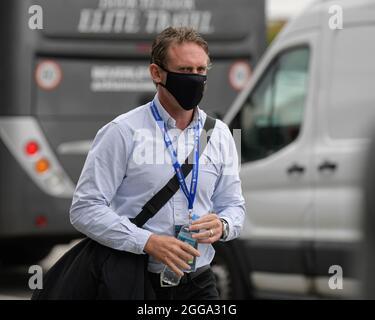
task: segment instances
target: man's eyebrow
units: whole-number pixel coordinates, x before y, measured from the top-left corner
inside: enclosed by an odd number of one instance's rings
[[[196,67],[189,65],[181,65],[176,68],[183,69],[190,69],[188,68],[192,69]],[[206,65],[200,65],[195,68],[207,68],[210,66]]]
[[[195,68],[193,66],[189,65],[179,65],[178,68]]]

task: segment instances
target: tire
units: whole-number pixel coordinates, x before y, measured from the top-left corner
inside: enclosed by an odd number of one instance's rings
[[[212,269],[215,275],[220,298],[223,300],[235,300],[252,299],[252,286],[250,280],[250,270],[244,261],[240,261],[238,257],[235,253],[238,251],[238,242],[232,241],[229,243],[219,243],[215,244],[216,255],[212,263]]]

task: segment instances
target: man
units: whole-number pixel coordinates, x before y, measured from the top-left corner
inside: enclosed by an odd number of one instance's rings
[[[203,94],[210,61],[207,42],[191,28],[175,28],[169,27],[158,35],[152,46],[150,70],[151,77],[157,88],[157,93],[153,101],[118,117],[99,131],[90,150],[74,195],[70,214],[71,222],[76,229],[105,246],[138,254],[148,254],[150,258],[148,265],[149,276],[158,299],[218,299],[214,275],[209,267],[214,255],[213,243],[220,240],[226,241],[238,237],[243,224],[245,212],[238,171],[238,159],[233,139],[227,126],[218,119],[209,143],[190,174],[180,181],[181,187],[166,205],[140,229],[128,219],[135,217],[141,211],[142,207],[175,173],[175,162],[181,164],[190,152],[194,152],[197,140],[207,116],[198,106]],[[189,223],[192,212],[200,218],[190,227],[199,243],[196,249],[175,237],[180,226]],[[174,287],[161,287],[160,275],[165,265],[182,277],[179,284]],[[180,270],[189,270],[188,262],[196,256],[196,270],[184,273]],[[182,186],[196,185],[196,193],[193,186],[188,191]],[[195,173],[196,183],[191,183],[191,177]],[[171,143],[171,149],[166,142],[167,137]]]

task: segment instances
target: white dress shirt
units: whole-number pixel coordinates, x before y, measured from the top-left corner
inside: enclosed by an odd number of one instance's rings
[[[180,188],[167,204],[140,229],[128,219],[135,217],[149,199],[166,184],[175,173],[159,127],[154,120],[149,103],[119,116],[99,130],[89,152],[75,191],[70,212],[70,221],[77,230],[100,243],[115,249],[144,254],[144,247],[151,233],[174,236],[175,226],[188,223],[188,201]],[[209,143],[200,158],[197,190],[193,211],[201,217],[209,212],[215,212],[229,223],[229,234],[226,240],[230,240],[239,236],[244,220],[245,210],[238,170],[238,157],[234,141],[229,129],[222,121],[218,120]],[[161,105],[156,94],[154,101],[162,118],[165,122],[179,161],[181,165],[193,148],[194,140],[194,127],[198,120],[204,123],[207,114],[197,106],[195,110],[193,120],[185,130],[179,130],[174,120]],[[214,256],[214,250],[211,244],[198,244],[200,255],[196,262],[196,268],[209,264]],[[148,269],[152,272],[161,272],[163,265],[150,256]],[[191,172],[186,178],[186,185],[190,187]]]

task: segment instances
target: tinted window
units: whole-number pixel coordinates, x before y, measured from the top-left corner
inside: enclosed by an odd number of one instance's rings
[[[234,125],[241,128],[241,153],[243,162],[257,160],[266,157],[275,152],[281,149],[295,140],[300,132],[307,90],[309,55],[309,48],[297,48],[283,53],[275,59],[255,88],[249,96],[238,115]]]

